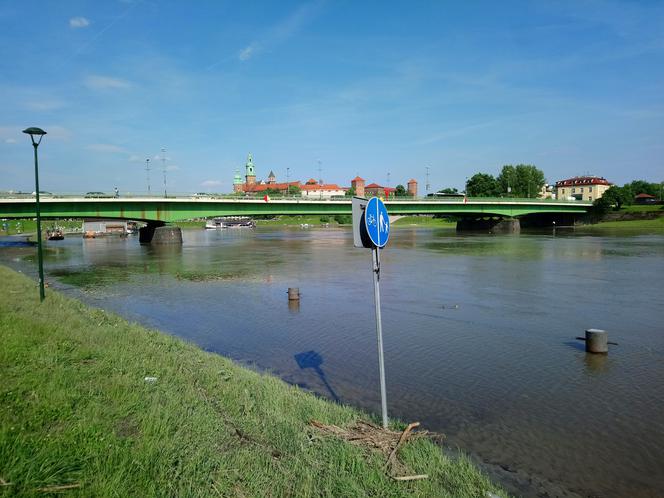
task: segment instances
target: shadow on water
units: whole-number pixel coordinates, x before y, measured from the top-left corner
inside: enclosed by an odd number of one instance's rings
[[[310,368],[314,370],[324,384],[333,400],[338,403],[341,402],[336,393],[329,384],[324,373],[320,367],[322,366],[323,360],[322,356],[317,352],[312,350],[312,351],[303,352],[294,355],[294,358],[300,369]]]
[[[585,344],[579,341],[567,341],[563,343],[563,344],[570,347],[571,348],[581,351],[585,351]]]

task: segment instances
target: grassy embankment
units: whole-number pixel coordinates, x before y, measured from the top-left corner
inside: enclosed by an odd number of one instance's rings
[[[422,438],[408,443],[399,450],[400,458],[412,473],[427,473],[429,479],[399,483],[386,476],[384,455],[320,433],[307,423],[312,419],[343,426],[367,415],[310,395],[271,376],[256,373],[171,336],[130,323],[121,318],[48,290],[45,302],[39,305],[36,284],[25,277],[0,265],[1,290],[0,319],[0,496],[38,496],[66,490],[68,496],[392,496],[483,497],[492,486],[465,458],[449,459],[429,440]]]
[[[633,205],[631,206],[626,206],[617,211],[611,211],[598,223],[590,225],[585,225],[584,228],[588,228],[601,229],[605,228],[635,230],[664,230],[664,206],[658,205]]]
[[[8,220],[5,222],[0,222],[0,235],[13,235],[21,233],[29,234],[32,233],[36,233],[36,221],[33,219],[22,219],[18,220]],[[80,231],[82,227],[82,220],[67,221],[61,220],[56,221],[52,220],[42,220],[42,230],[52,229],[57,226],[65,230],[65,231],[74,230]],[[3,229],[3,223],[7,223],[8,230]]]

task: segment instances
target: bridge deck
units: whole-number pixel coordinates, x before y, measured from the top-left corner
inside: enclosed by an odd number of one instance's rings
[[[45,218],[114,218],[147,221],[173,222],[196,218],[223,216],[290,215],[351,215],[351,200],[276,199],[267,201],[260,199],[232,198],[217,199],[189,197],[173,198],[147,197],[94,198],[74,197],[45,197],[40,200],[41,215]],[[522,199],[486,199],[482,198],[454,199],[428,199],[389,200],[386,204],[391,215],[444,214],[463,216],[488,216],[517,217],[532,214],[584,214],[592,206],[590,202]],[[35,200],[31,198],[0,198],[0,218],[30,218],[35,216]]]

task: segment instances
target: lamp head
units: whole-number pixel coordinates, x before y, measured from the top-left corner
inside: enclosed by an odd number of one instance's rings
[[[31,138],[33,145],[38,146],[41,141],[43,137],[43,135],[47,134],[47,132],[37,127],[30,127],[23,130],[23,133],[29,134]],[[35,141],[35,136],[39,137],[38,141]]]

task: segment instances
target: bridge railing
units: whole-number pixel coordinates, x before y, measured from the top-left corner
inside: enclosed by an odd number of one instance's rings
[[[385,200],[389,202],[430,202],[455,204],[484,202],[533,203],[572,203],[576,202],[586,204],[590,202],[568,199],[554,199],[503,197],[435,197],[391,197]],[[163,195],[153,194],[145,192],[122,192],[116,197],[114,193],[92,192],[85,193],[67,192],[52,193],[48,192],[40,192],[40,199],[116,199],[126,199],[154,200],[165,199]],[[245,195],[222,193],[199,193],[175,192],[168,194],[167,199],[218,200],[228,200],[253,202],[264,199],[262,195],[249,196]],[[320,197],[293,195],[289,196],[275,195],[270,195],[270,200],[275,201],[285,200],[290,201],[312,201],[316,202],[327,201],[350,201],[350,197],[341,196],[325,197]],[[0,192],[0,199],[35,199],[34,193],[18,192],[10,192]]]

